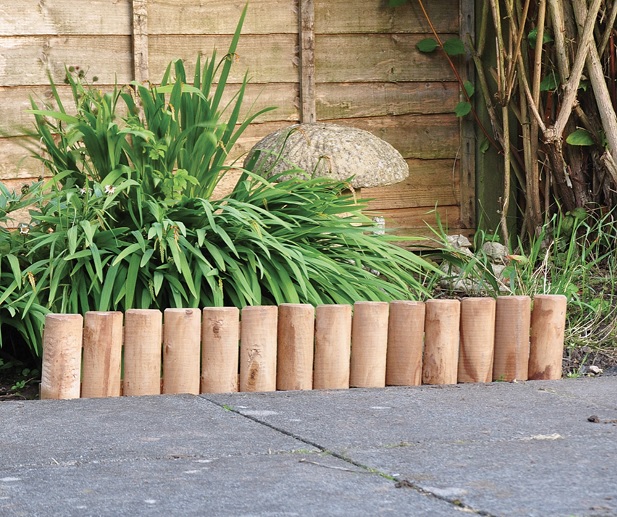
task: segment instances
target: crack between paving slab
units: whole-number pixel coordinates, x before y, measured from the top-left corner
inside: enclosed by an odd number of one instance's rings
[[[360,472],[351,470],[351,472],[361,473],[364,472],[376,475],[393,482],[396,488],[409,488],[425,496],[434,498],[447,503],[464,512],[472,513],[486,517],[497,517],[489,512],[478,510],[464,503],[458,499],[446,497],[427,490],[416,484],[406,479],[391,475],[376,468],[370,467],[334,451],[328,449],[324,446],[257,418],[251,415],[246,415],[230,406],[207,398],[202,396],[203,399],[220,407],[224,410],[236,414],[294,439],[310,446],[314,447],[322,452],[363,470]]]

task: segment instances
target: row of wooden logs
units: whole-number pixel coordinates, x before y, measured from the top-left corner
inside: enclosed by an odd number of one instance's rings
[[[211,393],[215,392],[332,389],[468,382],[489,382],[495,380],[560,379],[562,369],[566,305],[565,296],[538,295],[532,300],[526,296],[429,300],[425,301],[357,302],[354,306],[289,304],[238,308],[166,309],[163,314],[158,310],[130,310],[126,312],[88,312],[85,316],[54,314],[47,315],[44,329],[41,399],[148,395],[164,393]]]

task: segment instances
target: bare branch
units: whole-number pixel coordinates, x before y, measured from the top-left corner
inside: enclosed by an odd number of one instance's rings
[[[593,45],[590,45],[586,60],[587,68],[597,104],[604,131],[606,135],[608,147],[613,163],[617,162],[617,115],[613,107],[601,63],[597,48]],[[579,25],[586,17],[589,18],[591,11],[587,12],[584,0],[576,0],[574,3],[575,16]],[[612,175],[613,182],[617,184],[617,176],[614,175],[614,168],[607,168]]]
[[[593,31],[595,23],[602,1],[603,0],[594,0],[587,13],[583,31],[580,37],[580,43],[578,48],[571,75],[568,80],[564,88],[565,92],[560,111],[554,126],[554,134],[549,136],[553,138],[561,138],[575,102],[582,73],[589,50],[593,41]],[[574,3],[583,7],[579,0],[575,0]]]
[[[617,18],[617,2],[614,2],[606,26],[605,31],[603,35],[601,43],[598,50],[599,55],[602,56],[604,53],[610,37],[611,32],[613,31],[615,22]]]
[[[559,73],[561,83],[565,83],[570,75],[570,64],[567,51],[565,34],[566,32],[563,9],[562,0],[548,0],[549,11],[553,28],[557,61],[557,66]]]

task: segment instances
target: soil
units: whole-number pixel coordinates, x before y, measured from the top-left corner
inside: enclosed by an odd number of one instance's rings
[[[40,379],[34,379],[26,384],[23,388],[16,387],[16,383],[22,380],[21,375],[7,376],[2,372],[0,372],[0,401],[21,400],[34,400],[39,398],[39,387]]]
[[[40,365],[22,361],[10,356],[0,353],[0,401],[21,400],[31,400],[39,398],[40,371]]]
[[[603,348],[592,348],[586,346],[578,348],[573,348],[565,351],[563,362],[563,376],[590,375],[594,375],[593,370],[589,368],[594,366],[603,371],[600,375],[617,375],[617,347]]]

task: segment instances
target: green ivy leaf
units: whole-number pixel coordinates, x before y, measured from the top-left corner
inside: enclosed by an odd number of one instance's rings
[[[446,41],[443,45],[444,51],[450,56],[464,55],[466,53],[465,46],[462,40],[458,38],[453,38]]]
[[[543,78],[540,84],[540,91],[556,91],[558,87],[557,79],[555,73],[551,71],[547,76]]]
[[[464,81],[463,85],[468,97],[470,98],[474,95],[475,91],[475,89],[474,84],[467,80],[465,81]]]
[[[430,53],[434,51],[438,46],[437,41],[432,38],[426,38],[419,41],[416,46],[421,52],[426,53]]]
[[[536,44],[537,38],[537,29],[533,29],[528,35],[528,41],[531,48],[534,49]],[[549,33],[545,31],[543,35],[543,44],[545,44],[553,41],[552,37]]]
[[[471,111],[471,104],[468,102],[464,101],[458,103],[454,110],[457,117],[463,117],[470,113]]]
[[[594,145],[593,139],[590,133],[586,129],[578,128],[567,137],[566,141],[569,145],[578,146],[589,146]]]

